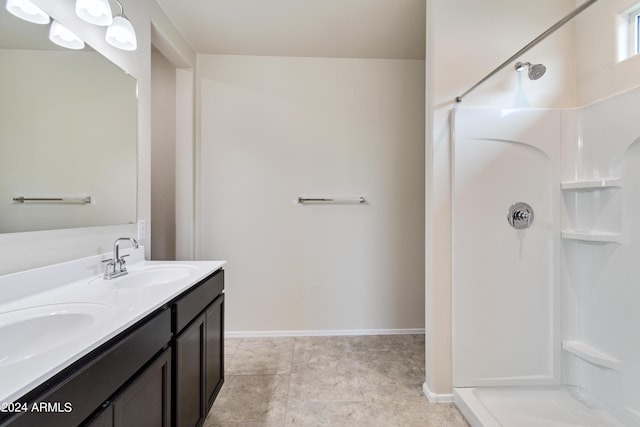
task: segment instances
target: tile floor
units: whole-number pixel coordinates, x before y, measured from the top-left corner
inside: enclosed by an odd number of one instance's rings
[[[466,421],[452,404],[430,405],[421,391],[424,378],[424,335],[389,335],[381,336],[288,337],[280,338],[229,338],[225,340],[225,382],[203,426],[383,426],[468,427]]]

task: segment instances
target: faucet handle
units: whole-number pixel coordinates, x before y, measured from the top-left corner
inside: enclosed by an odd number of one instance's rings
[[[105,269],[105,271],[103,277],[105,279],[111,279],[113,275],[115,272],[116,266],[116,262],[112,259],[106,259],[101,261],[103,262],[101,263],[107,263]]]
[[[122,272],[126,272],[127,270],[125,266],[126,262],[125,258],[130,256],[130,254],[124,254],[126,255],[122,255],[118,261],[120,268],[120,269]]]

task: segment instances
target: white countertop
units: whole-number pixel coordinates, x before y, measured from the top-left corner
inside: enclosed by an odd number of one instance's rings
[[[168,302],[207,276],[223,267],[225,261],[143,261],[144,250],[122,250],[131,255],[127,260],[128,275],[110,280],[101,279],[104,269],[103,260],[112,254],[106,254],[16,273],[0,276],[0,403],[12,403],[36,387]],[[145,282],[150,276],[162,279],[152,286],[145,286]]]

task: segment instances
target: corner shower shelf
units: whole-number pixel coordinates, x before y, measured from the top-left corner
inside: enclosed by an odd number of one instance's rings
[[[618,177],[608,177],[606,178],[602,178],[590,180],[585,180],[565,181],[561,183],[561,190],[589,190],[594,191],[596,190],[622,188],[622,178]]]
[[[618,233],[604,232],[588,232],[566,231],[562,231],[562,239],[600,243],[622,243],[622,234]]]
[[[566,341],[562,341],[562,349],[567,352],[570,353],[587,362],[600,367],[616,370],[620,363],[621,362],[608,354],[598,350],[583,342],[574,340],[568,340]]]

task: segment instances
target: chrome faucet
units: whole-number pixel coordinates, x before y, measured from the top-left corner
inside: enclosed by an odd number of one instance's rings
[[[128,237],[122,237],[115,240],[114,244],[113,253],[113,257],[114,258],[102,261],[107,263],[103,279],[108,280],[127,274],[126,263],[124,258],[130,255],[124,255],[120,256],[119,250],[120,246],[120,242],[125,241],[130,241],[133,245],[136,250],[139,246],[139,245],[136,239]]]

